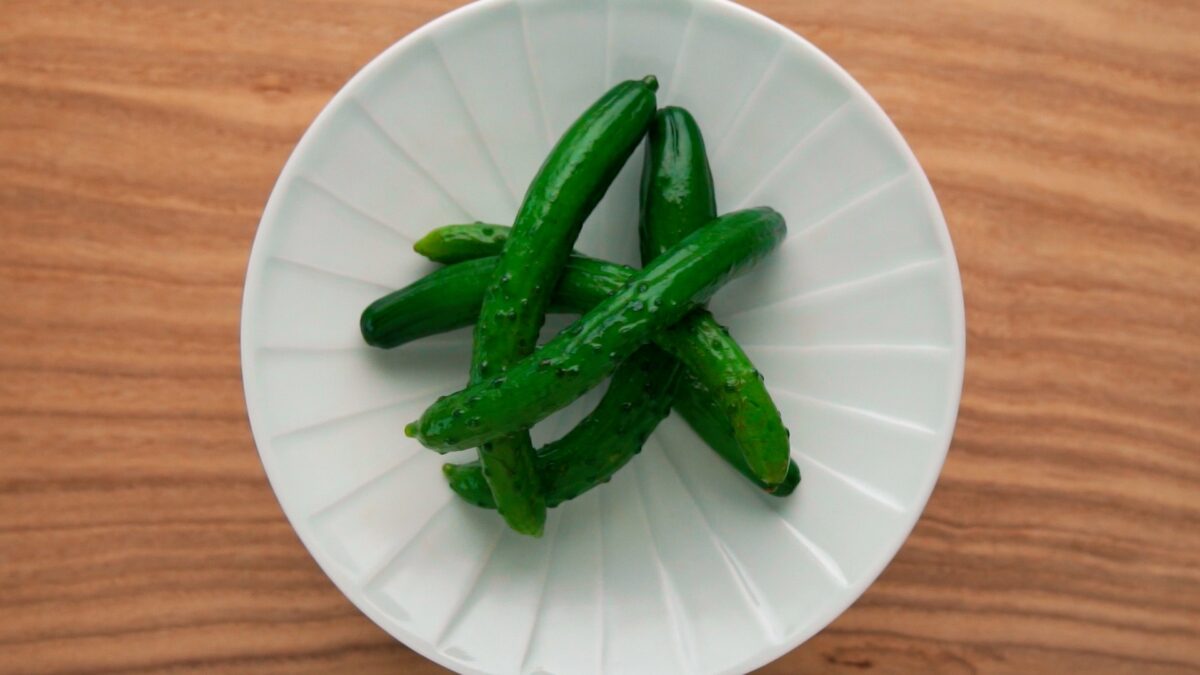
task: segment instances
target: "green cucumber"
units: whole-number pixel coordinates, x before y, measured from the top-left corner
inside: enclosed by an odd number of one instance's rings
[[[360,331],[366,343],[374,347],[391,348],[424,337],[444,332],[448,324],[457,327],[474,325],[484,300],[480,280],[491,280],[499,259],[494,257],[502,246],[498,243],[491,252],[492,257],[466,261],[438,269],[401,290],[384,296],[370,304],[360,315]]]
[[[410,286],[392,293],[373,304],[363,316],[371,315],[363,324],[365,339],[372,344],[385,347],[396,347],[409,341],[469,326],[475,321],[484,290],[497,261],[495,256],[456,264],[436,271]],[[551,304],[551,311],[558,313],[582,313],[590,309],[621,287],[634,272],[632,268],[574,255],[569,261]],[[731,423],[724,421],[716,429],[723,429],[728,439],[723,441],[710,424],[702,428],[703,417],[687,408],[688,396],[679,395],[674,406],[705,441],[742,473],[751,476],[734,437]],[[656,337],[656,343],[669,342],[674,345],[692,343],[687,347],[701,353],[708,342],[701,335],[679,330],[679,324]],[[692,406],[691,410],[704,409],[705,415],[728,418],[726,410],[707,405]],[[681,392],[687,387],[703,387],[705,392],[710,387],[689,376],[690,382],[678,387]],[[774,494],[784,496],[783,488],[799,470],[789,467],[788,477]],[[425,317],[413,322],[418,330],[406,331],[409,317]],[[718,330],[715,334],[718,344],[730,338]],[[707,312],[700,312],[712,325],[717,324]],[[495,254],[501,246],[497,243],[493,249],[479,251]],[[743,369],[742,364],[728,364],[733,369]],[[461,489],[460,494],[467,498],[472,492]],[[723,378],[717,377],[715,387],[722,386]],[[715,368],[706,366],[702,372],[712,373]],[[759,478],[753,477],[757,485],[766,486]],[[696,396],[699,401],[712,401],[704,396]]]
[[[484,294],[498,264],[499,244],[484,258],[465,261],[437,269],[414,283],[381,297],[366,308],[360,317],[360,329],[365,342],[372,346],[387,349],[398,347],[418,339],[473,325],[477,321]],[[571,256],[568,261],[549,307],[550,313],[577,314],[590,309],[627,282],[634,270],[629,267],[605,262],[581,256]]]
[[[632,277],[625,285],[529,357],[511,365],[506,371],[491,378],[473,378],[471,385],[434,403],[404,431],[428,447],[442,452],[470,447],[532,425],[571,402],[609,375],[622,360],[707,299],[724,283],[750,268],[778,245],[787,230],[782,216],[770,208],[762,207],[729,213],[698,229]],[[775,484],[783,481],[787,468],[786,460],[777,472],[762,475],[765,482]],[[515,232],[505,246],[505,253],[512,250]]]
[[[648,436],[669,411],[669,394],[675,390],[681,368],[671,359],[653,346],[645,346],[637,351],[614,372],[610,386],[598,405],[588,416],[563,437],[538,449],[535,461],[535,467],[547,505],[553,507],[605,482],[639,452]],[[469,503],[488,508],[495,508],[491,493],[486,489],[479,462],[459,465],[449,464],[442,467],[451,488]],[[641,408],[633,408],[633,401],[649,402]],[[671,365],[665,373],[659,367],[665,360]]]
[[[711,170],[708,162],[703,137],[693,117],[685,109],[667,106],[659,111],[647,135],[647,145],[641,181],[639,235],[642,265],[646,265],[697,229],[716,217],[717,210]]]
[[[538,451],[536,469],[549,507],[607,481],[615,471],[640,451],[646,438],[668,412],[680,368],[679,363],[649,344],[639,349],[613,373],[612,382],[599,406],[562,439]],[[648,131],[641,197],[642,206],[639,230],[642,241],[642,263],[646,263],[685,236],[716,217],[714,189],[700,131],[691,115],[679,108],[660,109]],[[500,231],[480,226],[452,226],[442,229],[442,236],[427,236],[413,246],[418,253],[444,262],[475,258],[480,248],[496,243]],[[446,470],[452,487],[458,491],[477,484],[474,466],[462,465]],[[464,496],[471,503],[481,503],[478,493]],[[653,252],[647,242],[654,242]]]
[[[785,480],[790,459],[790,438],[779,412],[765,385],[763,377],[725,327],[718,324],[709,312],[697,312],[684,318],[672,331],[664,333],[657,342],[683,364],[690,374],[705,386],[718,409],[729,422],[747,465],[760,480],[767,484],[777,484]]]
[[[655,111],[656,80],[651,75],[640,81],[625,81],[612,88],[578,118],[558,141],[531,182],[483,299],[475,329],[469,386],[481,387],[505,373],[509,366],[532,352],[552,294],[582,225],[644,135]],[[477,441],[458,448],[478,446],[483,472],[502,518],[516,531],[538,537],[544,529],[545,505],[534,470],[534,452],[526,426],[507,426],[508,435],[474,435]],[[472,416],[463,422],[469,427],[477,425],[480,418]]]
[[[452,264],[496,254],[503,246],[509,234],[509,228],[477,222],[473,224],[449,225],[438,228],[414,243],[413,248],[415,252],[432,261],[444,264]]]
[[[800,482],[801,476],[798,465],[790,458],[785,478],[781,483],[774,485],[763,482],[747,464],[737,437],[730,425],[728,412],[721,408],[718,399],[714,398],[708,388],[686,372],[675,392],[673,407],[701,438],[724,460],[753,483],[773,496],[784,497],[790,495]]]
[[[715,410],[731,425],[734,438],[739,440],[740,453],[759,483],[773,484],[787,477],[790,464],[790,443],[777,408],[759,377],[759,373],[737,343],[706,313],[694,313],[683,320],[690,333],[701,336],[701,340],[681,340],[668,349],[679,358],[693,378],[693,385],[703,387],[702,382],[721,384],[707,389]],[[711,171],[706,158],[703,138],[695,121],[687,111],[680,108],[667,107],[659,111],[649,133],[642,180],[640,241],[643,263],[660,255],[689,234],[716,210]],[[729,449],[727,444],[717,452]]]
[[[540,448],[535,463],[548,506],[556,506],[607,480],[641,449],[645,439],[666,414],[666,407],[646,407],[648,414],[627,410],[623,399],[627,393],[643,394],[647,397],[662,396],[674,391],[673,406],[704,442],[737,471],[769,495],[786,498],[802,480],[798,465],[791,460],[784,482],[774,486],[763,483],[748,467],[722,410],[718,408],[704,386],[686,374],[677,387],[675,379],[665,380],[646,373],[639,362],[643,354],[650,354],[649,358],[671,358],[660,352],[655,356],[652,347],[643,347],[614,372],[610,388],[594,411],[570,432],[561,438]],[[464,500],[479,507],[495,509],[495,504],[477,461],[461,465],[445,464],[442,469],[451,488]],[[570,471],[554,470],[551,457],[561,460],[558,466],[574,468]],[[630,420],[624,427],[611,423],[628,415]],[[654,390],[638,390],[643,383]],[[613,389],[624,385],[628,390]]]
[[[476,281],[494,271],[496,260],[475,260],[502,248],[511,231],[505,227],[479,223],[440,227],[416,242],[414,250],[433,261],[448,263],[471,261],[469,265],[451,265],[401,291],[382,298],[363,312],[361,328],[365,339],[374,346],[393,346],[454,327],[469,325],[478,315],[483,302]],[[704,312],[695,312],[686,319],[693,322],[683,336],[668,335],[656,340],[670,345],[712,384],[720,383],[715,397],[707,386],[690,374],[675,407],[717,453],[759,486],[779,496],[788,495],[799,481],[798,467],[790,461],[782,483],[770,486],[746,464],[734,427],[742,427],[742,436],[757,428],[783,427],[776,408],[760,384],[762,396],[746,396],[746,383],[757,379],[757,372],[734,341]],[[552,506],[606,479],[642,447],[641,434],[613,434],[612,420],[621,421],[623,429],[651,431],[665,413],[663,406],[647,406],[642,402],[655,400],[631,385],[639,380],[672,384],[679,369],[670,357],[645,362],[638,351],[614,375],[614,383],[596,410],[568,435],[540,450],[534,462],[543,491]],[[642,226],[639,230],[644,261],[660,254],[715,211],[711,179],[698,129],[686,110],[667,108],[659,112],[651,128],[642,185]],[[628,269],[573,257],[566,277],[547,310],[569,312],[598,303],[631,275]],[[496,506],[478,461],[465,465],[446,465],[453,488],[474,504]],[[580,459],[558,465],[588,469],[561,485],[544,476],[543,453]],[[597,442],[603,439],[606,461],[588,462],[584,451]],[[704,357],[705,343],[712,343],[720,353],[718,359]],[[763,426],[738,421],[762,416]],[[666,377],[646,377],[645,367]],[[755,399],[766,400],[767,406],[755,405]],[[768,470],[760,463],[760,474]]]

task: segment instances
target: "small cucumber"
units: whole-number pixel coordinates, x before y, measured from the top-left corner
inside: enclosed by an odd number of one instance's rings
[[[456,264],[440,269],[406,288],[394,292],[373,304],[370,319],[363,322],[365,339],[376,346],[395,347],[410,341],[468,326],[475,320],[484,290],[497,261],[495,256]],[[551,312],[568,314],[585,312],[620,288],[634,272],[631,268],[574,255],[569,261],[551,304]],[[745,463],[725,410],[714,407],[707,386],[690,375],[679,387],[674,406],[705,441],[734,467],[763,487],[769,487],[750,472]],[[659,335],[657,341],[692,342],[689,348],[701,353],[706,342],[700,335],[687,332],[677,338],[665,334],[679,332],[676,326]],[[790,467],[784,482],[774,493],[780,496],[787,494],[783,487],[798,475],[798,469]],[[414,330],[405,330],[408,317],[417,317]],[[691,396],[684,389],[701,388],[706,394]],[[718,344],[731,339],[718,330],[715,334]],[[701,371],[711,373],[715,369],[706,365]],[[480,252],[495,254],[499,248],[498,244],[494,249]],[[700,403],[688,406],[688,401],[693,398]],[[706,418],[713,418],[714,424],[705,424]],[[459,492],[465,497],[471,492],[464,490]],[[716,322],[709,314],[707,321]]]
[[[790,445],[778,410],[749,359],[734,340],[706,313],[695,313],[685,318],[694,334],[703,336],[703,343],[685,339],[670,350],[682,360],[688,371],[709,382],[723,382],[719,388],[705,391],[713,398],[709,411],[730,425],[739,452],[760,484],[787,475],[790,459]],[[702,135],[693,117],[685,109],[668,107],[659,111],[648,135],[648,145],[642,177],[640,239],[643,263],[660,255],[716,213],[715,193]],[[727,450],[731,445],[725,443],[718,451]],[[693,377],[693,386],[704,387]]]
[[[496,254],[501,249],[509,234],[510,228],[490,225],[479,222],[473,224],[449,225],[441,227],[415,242],[413,246],[414,251],[432,261],[444,264],[452,264]]]
[[[642,448],[642,433],[648,434],[666,413],[659,415],[660,409],[652,409],[659,419],[640,418],[621,430],[582,423],[562,438],[539,449],[536,463],[549,507],[578,496],[597,483],[593,476],[609,477]],[[798,464],[791,460],[784,481],[774,486],[763,483],[747,466],[731,429],[706,388],[693,378],[685,374],[682,382],[657,380],[666,383],[660,388],[665,392],[669,386],[675,393],[673,406],[704,442],[737,471],[768,494],[778,497],[790,496],[802,480]],[[483,508],[496,508],[477,461],[461,465],[447,464],[442,468],[451,488],[467,502]],[[553,453],[593,473],[580,482],[559,481],[566,474],[543,471],[544,456]],[[642,354],[641,349],[614,373],[613,384],[637,381],[636,373],[622,371],[639,367],[628,365]],[[615,419],[604,413],[619,411],[606,404],[613,395],[611,388],[590,418]]]
[[[551,297],[582,225],[644,135],[655,111],[656,80],[651,75],[640,81],[625,81],[612,88],[574,122],[554,147],[532,181],[519,209],[490,284],[484,295],[474,335],[469,385],[477,387],[505,373],[509,366],[532,352]],[[459,448],[478,446],[483,471],[501,515],[515,531],[539,537],[544,528],[545,506],[534,470],[534,452],[526,427],[509,426],[510,435],[476,435],[477,441]],[[471,427],[477,418],[473,414],[466,423]]]
[[[698,125],[690,113],[679,107],[665,107],[658,112],[649,131],[641,181],[639,232],[641,259],[643,266],[663,254],[672,246],[717,216],[717,209],[712,174],[707,158],[704,141]]]
[[[697,230],[631,277],[627,283],[532,355],[490,378],[474,377],[471,385],[434,403],[404,431],[428,447],[442,452],[471,447],[530,426],[573,401],[611,373],[624,358],[705,301],[727,281],[743,273],[777,246],[787,232],[783,217],[770,208],[763,207],[728,213]],[[776,474],[763,475],[766,482],[776,484],[785,479],[786,462]],[[513,238],[505,246],[505,254],[513,248]]]
[[[799,466],[789,458],[788,468],[783,481],[775,485],[765,483],[747,464],[738,440],[729,423],[729,416],[709,390],[689,373],[685,374],[675,392],[673,407],[701,438],[721,457],[736,470],[756,485],[773,496],[784,497],[790,495],[801,481]]]
[[[547,506],[553,507],[605,482],[640,451],[647,437],[668,413],[668,396],[676,387],[681,369],[672,359],[653,346],[644,346],[628,359],[615,371],[609,388],[595,409],[566,435],[537,450],[535,465]],[[481,507],[494,508],[494,503],[483,479],[480,465],[476,462],[459,465],[446,464],[444,472],[452,489],[467,501]],[[634,399],[645,403],[642,408],[633,408]],[[659,366],[665,362],[670,365],[665,374]]]

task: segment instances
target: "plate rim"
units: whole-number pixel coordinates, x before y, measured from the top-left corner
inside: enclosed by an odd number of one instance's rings
[[[331,97],[301,135],[272,186],[252,243],[244,277],[239,324],[239,354],[247,421],[269,485],[290,526],[321,570],[353,605],[389,635],[427,659],[456,672],[486,675],[492,673],[445,656],[432,644],[393,621],[355,585],[354,581],[320,550],[306,520],[288,508],[276,483],[279,473],[267,451],[271,439],[254,420],[264,414],[252,390],[258,376],[251,336],[261,304],[261,280],[266,259],[265,246],[285,200],[286,187],[298,173],[296,166],[333,117],[367,81],[443,25],[508,4],[520,4],[522,0],[476,0],[439,16],[403,36],[369,60]],[[917,492],[919,497],[896,529],[900,535],[857,582],[846,587],[842,601],[834,603],[794,635],[757,652],[718,673],[741,673],[765,666],[797,648],[830,625],[863,595],[894,559],[920,519],[940,477],[957,424],[965,372],[966,348],[965,305],[958,261],[945,216],[921,163],[895,124],[872,95],[837,62],[798,33],[760,13],[729,0],[683,0],[695,10],[701,6],[719,7],[774,34],[813,59],[849,93],[849,99],[862,104],[874,123],[899,150],[907,171],[912,173],[927,210],[932,216],[937,241],[945,256],[942,272],[946,275],[952,335],[945,428],[938,430],[939,456]]]

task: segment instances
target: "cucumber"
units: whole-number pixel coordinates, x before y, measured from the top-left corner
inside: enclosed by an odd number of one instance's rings
[[[375,347],[390,348],[424,337],[444,332],[448,325],[458,327],[473,325],[478,318],[483,299],[481,279],[485,285],[493,275],[499,259],[493,257],[471,260],[438,269],[401,290],[384,296],[370,304],[360,315],[360,331],[367,344]],[[499,252],[500,244],[491,251],[492,256]]]
[[[418,339],[473,325],[478,318],[484,294],[498,264],[499,244],[490,253],[490,257],[458,263],[438,269],[410,285],[388,294],[371,303],[363,312],[360,319],[360,329],[365,342],[372,346],[385,349],[398,347]],[[591,308],[620,288],[634,272],[633,268],[573,255],[568,261],[549,307],[551,313],[578,314]]]
[[[657,81],[650,76],[640,81],[627,81],[614,86],[576,120],[554,147],[532,181],[519,209],[483,299],[475,329],[469,385],[473,387],[488,386],[493,379],[503,377],[510,365],[532,352],[552,293],[582,225],[640,141],[654,115]],[[477,441],[458,448],[478,446],[483,472],[501,516],[515,531],[539,537],[544,529],[545,505],[534,470],[534,453],[525,424],[505,427],[508,434],[472,435]],[[473,415],[461,421],[468,429],[479,425],[481,418]]]
[[[577,398],[612,372],[629,354],[683,317],[698,304],[705,302],[722,284],[747,270],[778,245],[787,230],[783,217],[770,208],[762,207],[729,213],[697,230],[629,279],[626,284],[529,357],[511,365],[505,372],[486,379],[474,377],[471,385],[434,403],[404,431],[428,447],[442,452],[475,446],[513,431],[525,429]],[[777,472],[763,475],[764,481],[775,485],[785,479],[786,461]],[[506,253],[513,248],[514,233],[505,247]]]
[[[684,109],[670,106],[660,110],[649,130],[640,190],[639,238],[642,265],[646,265],[697,229],[716,217],[717,211],[711,170],[708,162],[703,137],[693,117]]]
[[[773,496],[784,497],[790,495],[801,481],[799,466],[789,458],[788,468],[783,481],[774,485],[763,482],[747,463],[738,440],[729,422],[729,416],[706,386],[686,371],[675,392],[673,407],[701,438],[724,460],[753,483]]]
[[[415,242],[413,246],[414,251],[432,261],[444,264],[451,264],[493,255],[501,249],[508,236],[509,228],[477,222],[473,224],[449,225],[441,227]]]
[[[376,346],[395,347],[412,340],[468,326],[475,320],[484,289],[496,263],[496,258],[492,257],[456,264],[436,271],[410,286],[390,294],[372,305],[370,318],[363,322],[365,339]],[[557,313],[579,313],[587,311],[621,287],[634,272],[632,268],[574,255],[569,261],[551,304],[551,311]],[[707,393],[709,387],[688,374],[687,381],[680,385],[674,407],[708,444],[737,469],[762,487],[770,487],[750,472],[743,458],[725,410],[713,406],[708,394],[685,396],[687,388],[700,388]],[[678,324],[656,337],[656,342],[668,341],[672,344],[693,343],[689,348],[701,353],[706,342],[700,335],[680,330]],[[785,481],[773,494],[782,496],[791,492],[783,488],[794,478],[798,481],[798,469],[790,466]],[[419,326],[420,331],[401,331],[407,324],[407,317],[427,317],[413,323]],[[719,425],[704,424],[705,416],[723,419]],[[731,339],[718,329],[714,334],[718,343]],[[466,498],[475,492],[455,487]],[[687,405],[692,398],[706,405]],[[499,243],[493,249],[480,251],[495,254],[499,248]],[[708,317],[707,321],[717,324],[707,312],[698,312]],[[706,366],[702,371],[711,373],[714,369]],[[717,387],[724,380],[717,378]],[[728,440],[720,439],[723,432]]]
[[[613,373],[613,380],[599,406],[562,439],[538,451],[536,468],[548,506],[553,506],[604,482],[641,450],[646,438],[669,411],[674,388],[681,369],[678,362],[648,344],[637,351]],[[648,133],[648,148],[643,172],[641,236],[660,243],[662,249],[651,252],[643,245],[643,265],[689,233],[716,217],[714,190],[700,131],[689,113],[676,107],[658,111]],[[413,247],[419,253],[442,260],[462,260],[474,256],[480,247],[496,242],[498,231],[494,228],[444,227],[444,237],[425,237]],[[452,487],[475,485],[474,467],[447,469]],[[472,473],[470,480],[454,483],[464,473]],[[481,503],[477,494],[466,497],[473,503]],[[483,237],[478,241],[472,237],[476,230]]]
[[[675,361],[653,346],[645,346],[638,350],[615,371],[609,388],[594,411],[563,437],[537,450],[535,467],[547,506],[553,507],[605,482],[640,451],[646,439],[657,425],[669,412],[669,396],[675,389],[681,369]],[[482,479],[482,472],[478,461],[460,465],[448,464],[442,467],[451,488],[468,502],[486,508],[494,508],[494,502]],[[634,400],[643,403],[642,408],[634,408]],[[669,366],[665,372],[660,367],[665,361]]]
[[[720,436],[721,448],[714,447],[723,457],[732,446],[744,460],[737,468],[749,467],[759,485],[774,483],[775,477],[787,478],[790,465],[790,443],[777,408],[759,377],[759,373],[737,343],[706,313],[695,313],[684,319],[693,335],[701,335],[702,341],[685,340],[671,348],[691,374],[691,386],[705,389],[713,400],[705,399],[707,413],[714,414],[713,423],[723,419],[729,423],[735,444],[726,443],[727,433]],[[683,108],[668,107],[659,111],[649,133],[641,186],[640,246],[643,263],[662,254],[716,213],[716,206],[713,182],[702,135],[693,117]],[[721,386],[709,390],[700,381],[721,382]],[[695,406],[685,403],[685,410],[694,411]]]
[[[665,408],[651,407],[652,415],[638,417],[622,430],[602,425],[599,421],[619,419],[624,409],[610,404],[617,396],[611,387],[593,413],[565,436],[539,449],[535,463],[548,507],[576,497],[597,484],[604,482],[640,450],[646,437],[666,414]],[[707,445],[736,470],[768,494],[778,497],[788,497],[802,481],[798,464],[791,460],[784,481],[774,486],[763,483],[748,467],[722,410],[716,407],[706,388],[694,378],[684,373],[683,382],[649,379],[662,395],[674,391],[673,406]],[[442,469],[451,488],[464,500],[479,507],[495,509],[495,504],[477,461],[462,465],[446,464]],[[569,475],[546,470],[544,457],[552,453],[587,470],[589,474],[574,483],[563,479]],[[623,382],[633,387],[640,380],[634,371],[640,366],[631,365],[647,348],[643,348],[623,364],[613,375],[613,386]],[[665,383],[660,387],[654,382]]]
[[[535,465],[548,506],[555,506],[604,482],[641,450],[647,437],[668,412],[675,395],[680,363],[651,345],[642,346],[614,372],[609,389],[596,409],[564,437],[538,450]],[[648,134],[648,147],[643,173],[639,232],[643,265],[716,216],[715,198],[702,137],[692,116],[680,108],[660,109]],[[791,462],[786,480],[778,486],[765,485],[750,471],[719,405],[714,403],[700,382],[689,376],[683,397],[676,406],[684,417],[719,455],[769,494],[786,497],[799,482],[799,468]],[[478,224],[471,226],[446,226],[428,234],[413,249],[438,262],[455,262],[493,253],[505,230]],[[446,464],[443,470],[452,489],[468,502],[486,508],[495,508],[477,463],[462,465]]]
[[[763,377],[725,327],[717,323],[711,314],[697,312],[685,318],[671,331],[662,335],[657,343],[681,361],[690,374],[705,386],[716,407],[730,424],[746,463],[754,474],[765,484],[778,484],[786,478],[790,459],[790,439],[779,412],[765,385]]]

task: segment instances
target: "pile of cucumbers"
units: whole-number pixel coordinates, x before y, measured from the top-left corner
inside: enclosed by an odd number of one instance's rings
[[[617,84],[583,113],[555,145],[530,185],[511,228],[492,224],[449,225],[432,230],[413,246],[417,253],[447,266],[370,304],[361,315],[360,329],[367,344],[386,349],[474,323],[474,339],[468,386],[433,403],[404,433],[439,453],[478,447],[479,461],[443,466],[451,488],[470,504],[495,509],[517,532],[540,537],[548,509],[605,482],[638,452],[654,429],[673,407],[723,459],[766,492],[780,497],[790,494],[801,480],[798,468],[790,458],[788,432],[759,372],[741,348],[703,306],[717,289],[755,264],[779,244],[787,231],[782,216],[768,207],[751,208],[718,216],[703,138],[693,116],[679,107],[656,108],[657,79],[652,76]],[[644,136],[647,142],[640,194],[640,270],[576,254],[572,248],[583,224]],[[535,450],[527,429],[611,376],[611,385],[594,411],[563,437]],[[578,314],[580,318],[540,347],[536,341],[547,312]]]

